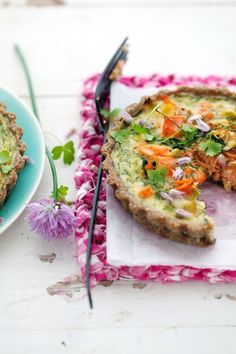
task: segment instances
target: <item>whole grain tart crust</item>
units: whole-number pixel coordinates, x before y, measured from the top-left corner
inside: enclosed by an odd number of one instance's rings
[[[25,161],[23,157],[26,147],[24,143],[20,140],[23,134],[23,129],[16,124],[16,118],[15,114],[6,111],[4,104],[0,103],[0,115],[4,117],[7,121],[7,128],[12,134],[14,138],[15,146],[16,150],[14,155],[14,159],[12,162],[12,168],[10,172],[3,177],[3,182],[0,191],[0,206],[2,206],[12,189],[15,185],[17,181],[18,175],[20,171],[25,165]],[[0,148],[1,151],[1,145]]]
[[[204,247],[203,246],[213,245],[215,241],[213,234],[214,224],[211,218],[206,216],[207,222],[203,225],[194,225],[182,219],[172,218],[167,213],[157,211],[142,205],[138,200],[129,193],[124,183],[119,176],[114,166],[111,155],[116,143],[108,130],[107,137],[107,142],[102,149],[104,157],[103,168],[107,173],[107,180],[109,184],[114,190],[115,197],[119,200],[124,209],[130,212],[133,216],[133,218],[146,227],[146,228],[155,233],[166,238],[183,243]],[[155,101],[162,95],[173,95],[181,93],[188,93],[201,96],[201,95],[212,96],[221,96],[232,99],[236,101],[236,93],[233,93],[225,89],[198,87],[180,87],[175,90],[161,90],[156,94],[149,96],[143,96],[139,103],[132,104],[126,108],[126,111],[133,117],[137,116],[142,110],[144,104]],[[117,118],[111,130],[122,129],[129,125],[122,119]]]

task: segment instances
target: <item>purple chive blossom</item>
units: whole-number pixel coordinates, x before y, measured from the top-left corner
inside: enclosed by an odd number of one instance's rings
[[[40,234],[47,239],[51,239],[66,238],[72,234],[75,227],[76,221],[73,209],[69,207],[63,203],[55,203],[53,199],[48,198],[44,199],[31,203],[27,205],[28,210],[28,214],[26,219],[32,231],[36,232]]]
[[[199,120],[196,120],[197,125],[195,127],[202,131],[203,132],[208,132],[212,129],[201,119],[197,119]]]
[[[142,119],[139,121],[139,125],[143,127],[145,126],[145,121],[146,120]]]
[[[149,129],[151,129],[153,127],[154,123],[150,121],[150,122],[146,124],[146,128]]]
[[[171,189],[169,192],[169,196],[174,199],[177,199],[182,197],[186,194],[183,192],[175,189]]]
[[[168,200],[168,201],[172,202],[173,200],[169,194],[165,192],[160,192],[160,196],[164,199]]]
[[[213,201],[205,201],[205,209],[208,214],[214,214],[217,210],[217,204]]]
[[[121,119],[122,117],[124,121],[129,124],[130,123],[134,120],[133,119],[131,115],[127,112],[123,110],[121,112],[120,110],[119,116]]]
[[[218,162],[220,163],[222,167],[225,167],[227,165],[227,161],[226,157],[222,154],[220,154],[217,158]]]
[[[191,115],[193,116],[189,117],[188,122],[192,123],[192,122],[197,120],[202,119],[202,115],[201,114],[197,114],[195,115]]]
[[[26,163],[29,164],[33,164],[33,162],[30,157],[26,155],[26,156],[23,157]]]
[[[177,167],[174,172],[173,175],[174,179],[179,180],[183,177],[183,170],[179,167]]]
[[[189,212],[183,209],[176,209],[175,211],[177,216],[184,218],[189,218],[193,216],[192,213]]]
[[[177,163],[181,166],[186,164],[191,163],[192,159],[189,157],[182,157],[178,159],[177,158]]]

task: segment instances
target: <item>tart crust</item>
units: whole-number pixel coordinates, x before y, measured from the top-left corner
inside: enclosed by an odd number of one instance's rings
[[[24,151],[25,153],[26,146],[21,140],[23,133],[23,129],[16,124],[16,117],[14,113],[6,112],[6,108],[4,104],[0,103],[0,114],[5,117],[8,121],[8,128],[13,134],[15,139],[16,149],[15,160],[14,158],[12,169],[7,176],[2,187],[0,191],[0,206],[2,206],[12,189],[15,185],[17,181],[18,175],[20,171],[25,165],[25,161],[23,157]]]
[[[112,161],[112,152],[116,144],[115,140],[111,136],[108,130],[107,139],[107,143],[104,145],[102,150],[105,158],[103,164],[103,168],[107,173],[107,180],[109,184],[114,190],[115,196],[120,202],[123,207],[134,216],[132,217],[151,231],[159,235],[172,240],[201,247],[211,245],[215,243],[215,239],[213,235],[214,224],[212,219],[207,216],[205,217],[206,223],[197,225],[189,222],[187,220],[174,218],[167,213],[154,210],[144,206],[135,198],[129,193],[124,183],[117,173]],[[180,87],[177,89],[172,91],[168,90],[162,90],[151,96],[143,96],[140,101],[127,107],[126,110],[131,116],[136,117],[141,111],[144,104],[158,99],[162,95],[166,95],[182,93],[188,93],[196,95],[217,96],[221,96],[236,100],[236,94],[224,89],[197,87]],[[112,130],[121,129],[128,125],[121,119],[117,118],[114,123]]]

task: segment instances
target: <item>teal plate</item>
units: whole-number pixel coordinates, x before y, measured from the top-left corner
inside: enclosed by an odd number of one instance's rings
[[[43,135],[41,129],[37,120],[33,113],[27,107],[22,100],[17,97],[12,93],[4,88],[0,88],[0,102],[6,106],[6,110],[16,114],[17,124],[23,128],[24,133],[22,139],[26,146],[25,156],[29,156],[33,163],[31,164],[26,164],[20,173],[16,184],[4,205],[0,210],[0,215],[3,219],[3,221],[0,225],[0,234],[4,232],[19,216],[25,208],[27,203],[29,203],[36,191],[41,179],[44,167],[45,159],[45,147]]]

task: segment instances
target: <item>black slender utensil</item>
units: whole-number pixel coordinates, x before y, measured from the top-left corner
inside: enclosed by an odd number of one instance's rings
[[[95,93],[95,100],[98,122],[99,120],[99,126],[104,138],[104,144],[106,140],[106,134],[108,123],[102,116],[101,111],[104,107],[109,97],[111,83],[118,77],[121,72],[122,66],[126,62],[128,53],[128,47],[127,45],[128,37],[126,37],[117,50],[107,65],[100,78],[97,85]],[[89,303],[91,309],[93,308],[93,304],[91,292],[90,273],[91,250],[93,238],[94,227],[97,209],[97,205],[98,201],[103,172],[102,169],[102,165],[103,157],[101,156],[98,172],[96,186],[93,199],[93,203],[89,228],[88,239],[87,251],[86,258],[86,282],[87,292]]]

